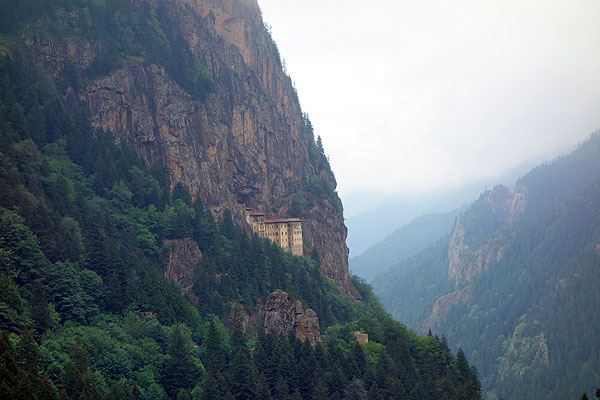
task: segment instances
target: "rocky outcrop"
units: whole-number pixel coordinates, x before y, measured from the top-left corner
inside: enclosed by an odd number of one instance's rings
[[[94,78],[75,94],[89,106],[94,125],[115,132],[118,141],[132,145],[148,163],[158,162],[168,166],[172,186],[181,181],[207,205],[235,209],[240,204],[281,217],[285,216],[294,193],[310,192],[309,182],[318,182],[317,187],[336,188],[335,179],[314,153],[314,137],[306,117],[302,112],[291,80],[283,70],[277,49],[262,21],[260,10],[256,0],[135,0],[136,7],[150,6],[186,41],[197,61],[206,66],[218,87],[217,92],[201,98],[193,98],[172,79],[162,66],[127,60],[121,69],[114,70],[107,76]],[[346,231],[342,215],[322,193],[313,193],[312,207],[303,216],[303,235],[319,254],[323,273],[335,281],[340,288],[355,301],[361,297],[351,283],[348,270],[348,250],[345,243]],[[40,29],[25,42],[55,80],[63,79],[66,64],[81,70],[87,69],[108,44],[71,37],[56,38]],[[68,88],[65,103],[74,104],[74,88]]]
[[[192,290],[194,279],[194,272],[197,265],[202,258],[202,254],[195,241],[189,238],[182,239],[170,239],[164,241],[164,247],[168,253],[168,264],[165,275],[168,279],[178,284],[182,289],[183,293],[187,295],[194,303],[198,302]]]
[[[490,191],[486,192],[464,212],[457,217],[450,239],[448,249],[448,278],[454,282],[456,290],[438,298],[428,319],[423,324],[421,329],[425,332],[441,324],[446,318],[451,309],[457,305],[467,303],[471,297],[471,285],[475,278],[502,260],[508,245],[514,234],[510,228],[525,213],[526,203],[526,187],[516,185],[514,193],[502,185],[497,185]]]
[[[368,344],[369,340],[368,334],[358,331],[354,331],[353,333],[355,338],[358,343],[363,344]]]
[[[302,341],[307,340],[313,345],[320,342],[320,336],[319,323],[317,315],[312,309],[305,309],[300,301],[289,297],[288,293],[281,291],[274,291],[267,299],[264,308],[264,327],[267,332],[274,332],[284,334],[292,332]]]
[[[474,251],[468,252],[468,248],[456,246],[449,255],[452,261],[450,262],[448,274],[449,278],[455,281],[457,286],[466,283],[472,282],[474,278],[482,272],[486,271],[492,266],[497,263],[504,257],[504,253],[509,242],[504,236],[500,235],[486,241],[475,249]]]
[[[264,328],[264,303],[263,305],[259,298],[256,305],[254,308],[254,312],[249,314],[243,304],[235,303],[230,304],[228,315],[226,322],[230,329],[240,327],[244,332],[251,333],[253,337],[257,337],[263,326]]]
[[[510,377],[518,377],[521,381],[527,373],[539,373],[549,367],[549,350],[544,332],[534,336],[528,336],[523,334],[525,324],[521,323],[515,329],[509,345],[503,357],[504,365],[500,375],[500,379],[505,380]]]
[[[32,50],[55,81],[58,81],[64,78],[65,68],[72,66],[82,71],[88,70],[102,50],[102,45],[98,42],[94,42],[74,36],[59,39],[48,35],[44,21],[39,21],[35,30],[23,42],[27,49]],[[56,23],[64,25],[68,23],[66,15],[58,14]]]
[[[503,257],[508,242],[505,230],[518,220],[525,210],[526,204],[526,188],[517,186],[515,194],[506,187],[498,184],[493,190],[486,193],[467,210],[457,218],[450,240],[448,251],[448,277],[455,282],[456,287],[472,282],[473,278],[500,261]]]
[[[472,294],[471,287],[469,286],[462,289],[454,291],[441,297],[436,301],[432,311],[427,321],[422,325],[421,330],[422,332],[426,332],[431,329],[435,328],[444,322],[450,311],[454,307],[458,305],[467,303],[471,298]]]

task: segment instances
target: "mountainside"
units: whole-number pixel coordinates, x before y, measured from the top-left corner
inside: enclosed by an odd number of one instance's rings
[[[349,260],[350,268],[353,273],[369,281],[380,273],[393,265],[401,262],[427,247],[437,240],[450,233],[452,229],[459,209],[444,213],[431,214],[420,216],[382,240],[382,241],[370,247],[359,255]]]
[[[359,256],[370,247],[375,245],[403,226],[422,215],[443,213],[450,209],[462,207],[470,202],[485,188],[494,186],[502,182],[513,183],[536,163],[527,161],[503,173],[499,176],[469,183],[460,186],[417,195],[401,195],[389,197],[364,211],[347,216],[345,223],[349,231],[347,241],[350,251],[351,259]],[[345,203],[349,202],[353,209],[358,209],[372,203],[378,197],[369,192],[365,194],[350,194],[345,196]]]
[[[600,297],[595,287],[599,281],[600,241],[600,134],[595,134],[570,154],[535,168],[518,180],[513,192],[502,185],[486,192],[457,218],[451,235],[403,263],[381,274],[373,280],[375,291],[393,316],[422,331],[430,330],[446,335],[451,346],[462,346],[481,372],[484,388],[491,399],[501,396],[506,399],[537,398],[563,399],[579,396],[583,390],[590,390],[600,382],[599,344],[596,339],[599,323],[596,311],[600,305]]]
[[[234,209],[234,218],[240,220],[244,205],[274,217],[303,217],[306,254],[317,253],[324,273],[338,283],[346,293],[357,299],[357,293],[350,282],[345,241],[347,231],[343,221],[341,203],[335,191],[336,183],[322,150],[316,146],[309,118],[302,113],[291,79],[283,71],[278,51],[262,21],[259,7],[255,0],[233,1],[151,0],[119,2],[115,1],[81,2],[82,13],[71,7],[71,12],[61,12],[59,7],[68,7],[69,1],[51,0],[45,10],[58,10],[21,31],[19,41],[9,40],[7,45],[11,52],[20,51],[42,66],[62,89],[61,97],[71,115],[83,103],[89,108],[92,125],[115,133],[119,142],[131,145],[147,163],[159,163],[168,167],[171,189],[179,182],[187,186],[192,196],[199,196],[207,207]]]
[[[278,64],[277,50],[262,22],[256,1],[244,0],[0,0],[0,399],[96,400],[343,399],[482,399],[478,374],[460,349],[454,356],[443,337],[420,337],[386,315],[367,283],[348,274],[342,212],[332,173],[322,148],[315,142],[308,118],[302,115],[291,83]],[[263,211],[270,217],[303,217],[305,256],[292,255],[269,239],[253,234],[244,217],[244,205]]]

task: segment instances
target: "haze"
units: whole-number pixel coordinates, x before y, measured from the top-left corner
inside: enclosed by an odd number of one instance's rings
[[[309,114],[317,134],[321,135],[337,179],[342,197],[364,193],[383,196],[422,193],[461,185],[467,182],[489,178],[530,160],[548,159],[581,141],[600,125],[600,0],[551,1],[488,1],[374,0],[370,1],[294,0],[259,0],[266,23],[272,26],[272,33],[298,90],[303,110]]]

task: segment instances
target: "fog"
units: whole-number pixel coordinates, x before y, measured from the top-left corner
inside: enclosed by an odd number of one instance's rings
[[[309,114],[317,134],[321,135],[339,184],[338,189],[343,199],[367,193],[369,198],[424,193],[493,177],[528,160],[548,159],[583,140],[600,125],[600,0],[489,1],[373,0],[369,1],[295,0],[259,0],[265,22],[272,27],[272,34],[298,91],[303,110]]]

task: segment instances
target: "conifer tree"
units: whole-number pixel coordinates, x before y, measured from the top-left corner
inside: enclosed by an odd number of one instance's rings
[[[0,331],[0,398],[9,399],[15,398],[16,392],[15,390],[17,385],[17,367],[12,349],[5,331]]]
[[[195,385],[200,377],[200,372],[192,361],[191,344],[189,337],[189,328],[183,324],[176,324],[171,330],[169,335],[168,350],[168,357],[165,362],[161,382],[165,390],[169,396],[175,397],[179,389],[187,389],[191,390]]]
[[[231,359],[229,369],[230,392],[236,400],[250,400],[256,398],[256,390],[255,379],[252,373],[252,369],[250,361],[250,355],[246,345],[244,335],[240,327],[234,329],[231,338]]]
[[[40,367],[40,359],[38,347],[30,330],[29,329],[25,329],[22,334],[20,340],[16,347],[16,356],[17,364],[21,371],[27,374],[28,378],[32,379],[36,378]]]
[[[36,280],[33,286],[33,289],[31,305],[31,316],[35,325],[35,328],[38,334],[42,334],[51,327],[52,323],[48,306],[48,302],[45,293],[44,287],[40,280]]]
[[[90,372],[89,367],[90,359],[86,348],[82,341],[78,338],[75,342],[69,360],[65,366],[64,379],[63,383],[66,391],[70,398],[86,400],[99,399],[100,395],[97,389],[95,380]]]

